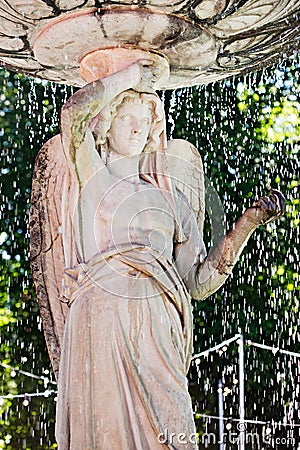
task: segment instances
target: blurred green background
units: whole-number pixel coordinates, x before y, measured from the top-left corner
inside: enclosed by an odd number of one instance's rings
[[[246,418],[268,422],[286,421],[288,426],[271,425],[273,441],[247,443],[246,448],[250,450],[298,448],[299,428],[290,425],[300,421],[298,416],[300,359],[248,345],[248,340],[299,353],[299,172],[300,107],[299,84],[299,59],[294,59],[254,74],[209,85],[160,93],[165,103],[169,137],[187,139],[197,146],[204,162],[205,172],[221,200],[226,216],[226,227],[230,227],[255,198],[268,193],[271,187],[282,190],[287,199],[286,215],[276,222],[260,228],[251,239],[232,275],[218,292],[203,302],[194,304],[195,326],[195,353],[201,352],[239,333],[245,337],[245,376]],[[55,409],[55,387],[47,353],[29,266],[28,233],[28,219],[34,159],[39,149],[50,137],[58,132],[59,110],[73,89],[10,73],[3,69],[0,73],[0,145],[1,149],[0,172],[1,199],[0,254],[1,265],[0,284],[0,350],[1,354],[0,449],[14,450],[24,449],[36,450],[56,448],[54,433]],[[208,431],[217,434],[218,420],[202,418],[201,414],[218,417],[217,390],[218,380],[222,378],[227,394],[224,398],[224,416],[238,419],[238,347],[233,343],[219,352],[214,352],[192,363],[189,378],[201,448],[206,448],[201,436]],[[210,216],[214,214],[213,200],[207,196],[207,217],[204,236],[209,249],[212,243]],[[248,424],[247,430],[262,436],[267,426],[260,424]],[[225,449],[236,449],[238,444],[229,442]],[[12,368],[34,374],[36,379]],[[211,442],[208,448],[217,449],[218,445]],[[21,397],[7,398],[8,394]],[[26,393],[39,395],[26,397]]]

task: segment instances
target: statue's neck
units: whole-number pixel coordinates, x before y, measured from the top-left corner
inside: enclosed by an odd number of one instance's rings
[[[119,155],[113,151],[109,151],[107,157],[106,165],[109,172],[116,177],[122,179],[130,179],[132,182],[140,180],[139,165],[140,159],[140,155],[131,155],[123,157]]]

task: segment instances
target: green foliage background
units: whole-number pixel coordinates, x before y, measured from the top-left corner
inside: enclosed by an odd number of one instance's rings
[[[196,145],[203,159],[206,174],[221,199],[226,215],[226,227],[230,227],[255,197],[268,193],[270,186],[280,189],[287,196],[287,213],[278,222],[259,229],[251,239],[231,277],[217,293],[205,301],[195,305],[195,354],[239,333],[243,334],[246,339],[300,353],[299,342],[299,163],[300,111],[298,73],[299,61],[288,61],[280,66],[248,77],[214,84],[207,87],[185,89],[162,94],[166,105],[169,137],[188,139]],[[48,391],[56,388],[48,381],[53,379],[42,333],[37,304],[31,281],[28,256],[28,217],[31,181],[34,158],[42,144],[51,136],[58,132],[58,112],[62,104],[71,93],[71,89],[39,82],[34,83],[25,77],[11,74],[4,70],[0,71],[0,142],[1,150],[0,171],[1,201],[0,254],[1,264],[0,287],[0,350],[2,364],[38,375],[41,379],[35,379],[0,365],[2,396]],[[247,344],[245,351],[246,397],[246,417],[265,421],[298,420],[296,408],[299,395],[299,360],[253,347]],[[35,450],[56,448],[54,436],[55,395],[50,393],[49,397],[38,396],[24,402],[24,396],[12,399],[1,398],[0,448],[11,450],[22,449]],[[189,377],[200,436],[206,431],[217,431],[217,422],[213,420],[208,426],[200,414],[217,415],[217,382],[220,377],[229,390],[225,400],[225,417],[238,417],[238,387],[236,383],[238,364],[236,344],[231,344],[225,352],[211,354],[192,364]],[[205,234],[208,249],[211,244],[211,223],[207,215]],[[280,430],[275,426],[272,437],[288,438],[287,428]],[[287,444],[272,442],[263,448],[288,448]],[[262,445],[252,443],[246,448],[262,450]],[[213,210],[212,198],[208,198],[207,210]],[[250,429],[262,433],[262,426],[254,426]],[[292,434],[296,439],[300,429],[294,429]],[[236,444],[230,444],[228,448],[236,449]]]

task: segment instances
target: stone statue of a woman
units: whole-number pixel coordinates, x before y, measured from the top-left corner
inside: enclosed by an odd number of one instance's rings
[[[200,156],[189,143],[179,140],[167,142],[163,106],[155,93],[148,92],[155,70],[145,61],[140,61],[119,72],[89,84],[75,93],[67,102],[61,111],[61,133],[46,144],[37,158],[32,198],[31,231],[32,267],[48,346],[55,372],[58,377],[58,395],[56,433],[59,450],[113,450],[197,449],[193,416],[186,378],[191,354],[192,333],[191,297],[201,301],[221,286],[231,271],[249,237],[259,225],[277,217],[283,212],[284,200],[280,193],[273,191],[269,197],[263,197],[250,207],[207,257],[202,237],[204,185]],[[196,203],[188,193],[197,190]]]

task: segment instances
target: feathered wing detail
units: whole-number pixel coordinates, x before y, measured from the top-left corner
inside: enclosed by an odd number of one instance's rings
[[[68,254],[64,252],[62,225],[64,225],[64,236],[68,236],[68,241],[72,243],[72,230],[69,211],[65,206],[64,196],[72,189],[72,177],[62,147],[60,136],[58,134],[44,145],[36,158],[31,197],[30,226],[30,246],[31,268],[43,323],[44,332],[49,353],[56,379],[58,378],[59,363],[64,326],[69,307],[61,301],[63,284],[64,270],[76,261],[75,254],[72,244],[67,248]]]
[[[200,234],[203,238],[203,230],[205,214],[205,196],[204,175],[202,161],[199,153],[195,147],[189,142],[184,140],[177,139],[168,141],[167,146],[168,167],[169,173],[172,179],[172,182],[176,189],[184,194],[193,210],[197,221]]]

